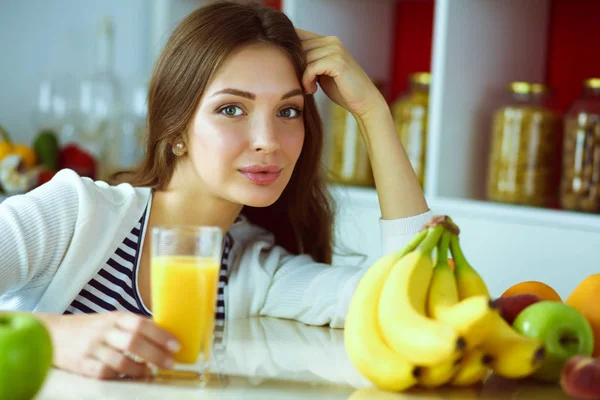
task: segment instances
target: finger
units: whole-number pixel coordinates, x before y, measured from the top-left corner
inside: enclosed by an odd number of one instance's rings
[[[116,349],[121,351],[125,351],[135,355],[150,363],[165,369],[169,369],[173,367],[174,361],[170,353],[163,348],[150,341],[138,333],[134,333],[117,329],[112,329],[105,335],[105,342]]]
[[[323,37],[323,36],[316,33],[305,30],[298,28],[296,28],[296,32],[298,36],[301,40],[313,39],[316,38]]]
[[[340,75],[340,60],[335,57],[336,56],[323,58],[308,65],[304,73],[302,80],[303,85],[308,93],[313,93],[317,90],[316,81],[318,76],[325,75],[335,78]]]
[[[82,361],[81,368],[81,374],[88,377],[99,379],[114,379],[118,378],[118,373],[110,367],[99,360],[95,358],[87,357]]]
[[[305,51],[309,51],[317,48],[330,46],[333,45],[341,45],[341,42],[334,37],[319,37],[321,38],[310,39],[302,42],[302,46]]]
[[[109,366],[112,370],[130,377],[142,377],[150,375],[150,370],[146,364],[134,361],[123,353],[105,344],[101,344],[94,350],[93,357],[100,361],[104,364]]]
[[[176,337],[165,330],[157,326],[152,320],[133,314],[124,314],[123,317],[117,320],[117,327],[135,334],[140,334],[152,342],[156,345],[161,347],[165,350],[173,353],[179,350],[180,346]]]
[[[324,46],[326,47],[321,47],[311,50],[306,53],[307,57],[307,63],[309,64],[336,53],[339,50],[333,46]]]

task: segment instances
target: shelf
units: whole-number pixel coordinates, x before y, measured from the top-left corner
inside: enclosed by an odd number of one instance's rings
[[[547,227],[600,233],[600,214],[594,214],[554,209],[545,209],[536,207],[505,204],[488,201],[438,197],[427,197],[427,202],[434,213],[439,214],[443,213],[451,216],[455,214],[470,218],[534,226],[541,228]],[[378,196],[374,188],[338,185],[330,185],[331,191],[339,203],[350,204],[357,209],[366,208],[379,210]]]
[[[474,218],[479,218],[491,220],[498,222],[517,223],[521,225],[532,225],[540,227],[551,227],[563,229],[570,229],[582,231],[600,232],[600,215],[563,210],[539,208],[535,207],[504,204],[487,201],[443,198],[428,199],[429,206],[435,211],[437,209],[443,210],[445,214],[451,215],[454,212],[459,212],[464,215]]]

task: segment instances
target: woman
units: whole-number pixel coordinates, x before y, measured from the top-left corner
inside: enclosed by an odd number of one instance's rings
[[[156,65],[149,88],[148,139],[145,158],[137,171],[119,176],[122,183],[111,185],[80,177],[71,170],[60,171],[51,181],[28,194],[7,199],[0,207],[0,255],[0,309],[34,312],[49,326],[54,342],[56,367],[104,380],[123,375],[138,377],[149,373],[146,364],[135,361],[128,353],[167,369],[172,365],[172,352],[177,350],[177,339],[152,323],[149,276],[149,229],[159,225],[214,225],[227,232],[223,255],[222,273],[227,276],[220,288],[218,320],[261,315],[341,328],[351,296],[365,269],[330,265],[332,257],[332,208],[320,169],[324,135],[313,96],[319,85],[333,101],[351,111],[357,120],[371,158],[380,205],[384,252],[403,246],[431,216],[416,177],[400,143],[387,104],[371,81],[336,37],[324,37],[295,28],[283,13],[262,6],[223,2],[209,5],[191,14],[176,28]]]

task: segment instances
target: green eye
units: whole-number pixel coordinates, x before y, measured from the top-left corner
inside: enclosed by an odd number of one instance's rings
[[[301,114],[300,110],[299,110],[295,108],[287,108],[279,112],[279,115],[285,118],[291,118],[289,119],[296,118]]]
[[[220,112],[227,116],[233,117],[242,115],[243,113],[240,107],[230,105],[230,106],[223,107]]]

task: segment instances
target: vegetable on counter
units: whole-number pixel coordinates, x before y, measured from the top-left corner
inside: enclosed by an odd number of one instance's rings
[[[26,168],[31,168],[37,165],[37,156],[35,151],[31,148],[23,144],[13,144],[7,131],[0,125],[0,162],[7,156],[13,154],[19,155],[23,161]]]

